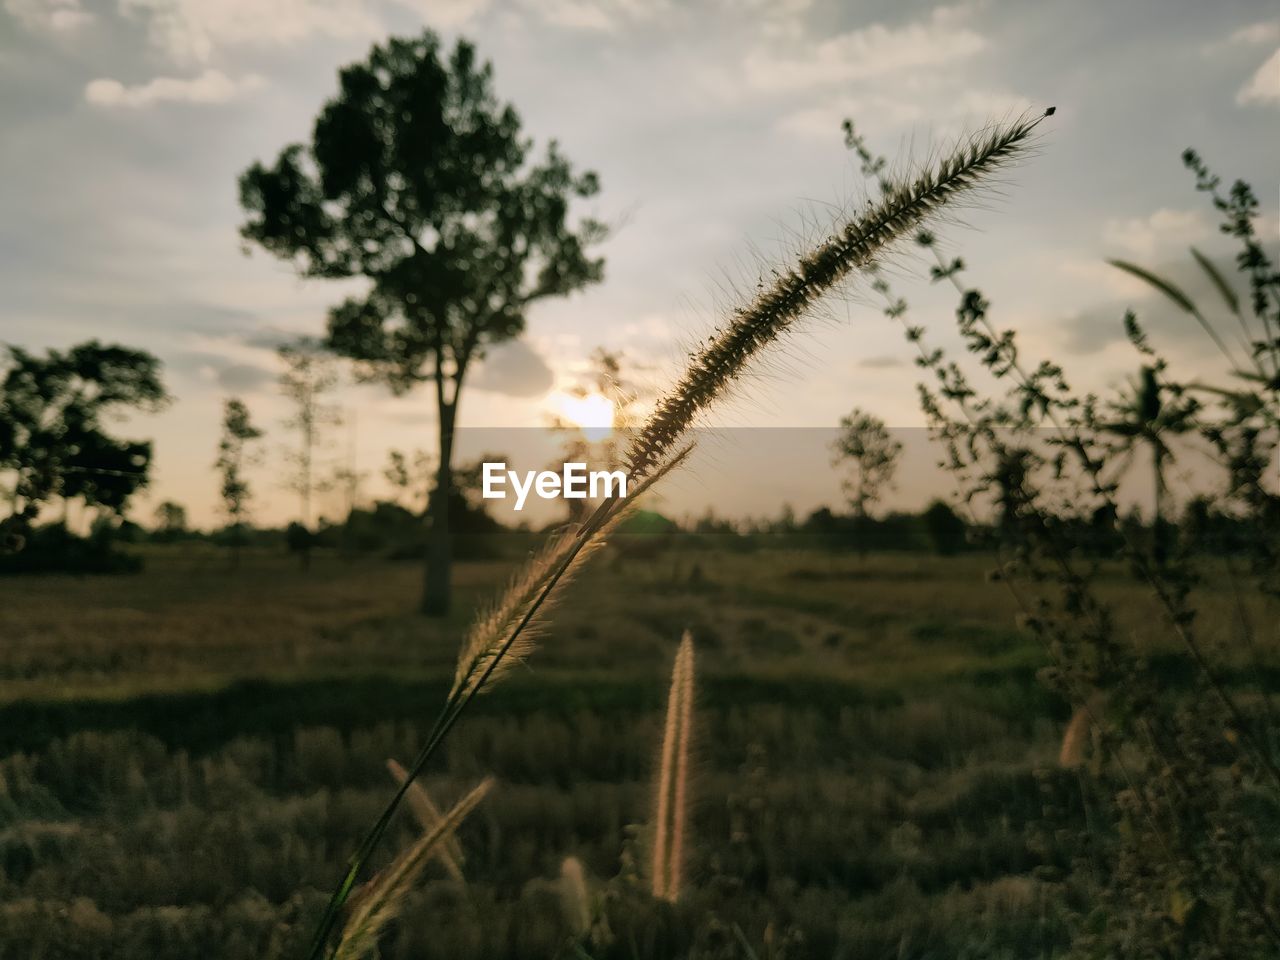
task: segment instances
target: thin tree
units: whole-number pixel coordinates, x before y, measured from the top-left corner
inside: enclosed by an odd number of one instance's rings
[[[1100,423],[1102,430],[1118,438],[1118,451],[1125,454],[1118,469],[1121,474],[1127,470],[1139,446],[1145,446],[1150,450],[1153,479],[1153,507],[1152,538],[1154,558],[1158,563],[1164,561],[1167,544],[1166,517],[1168,512],[1166,504],[1168,487],[1166,475],[1167,467],[1175,456],[1168,442],[1173,436],[1186,433],[1193,429],[1199,405],[1194,399],[1162,384],[1157,366],[1144,365],[1136,382],[1111,406],[1114,420]]]
[[[358,469],[358,412],[353,408],[347,411],[345,421],[348,428],[347,448],[344,461],[334,468],[331,483],[341,492],[344,515],[340,551],[343,558],[349,562],[353,560],[356,552],[355,531],[355,513],[360,501],[360,486],[367,473]]]
[[[314,459],[317,446],[321,445],[323,429],[341,422],[337,409],[323,402],[325,395],[331,393],[338,385],[338,376],[332,357],[324,352],[318,342],[310,338],[303,338],[295,343],[279,347],[278,354],[285,366],[279,380],[282,391],[294,406],[294,413],[283,424],[297,433],[297,447],[287,453],[293,469],[289,482],[290,489],[299,495],[299,523],[302,535],[299,539],[299,557],[303,569],[309,568],[312,536],[312,497],[321,485],[316,481]]]
[[[550,417],[550,429],[564,438],[561,452],[562,462],[582,462],[591,464],[595,469],[619,470],[625,467],[625,448],[631,434],[641,421],[640,392],[623,371],[623,354],[599,346],[590,356],[591,368],[585,380],[565,391],[566,409]],[[585,499],[565,499],[569,522],[581,522],[595,505]],[[550,469],[559,470],[561,464],[552,464]],[[579,413],[587,414],[585,419]]]
[[[244,472],[254,459],[249,445],[263,434],[252,422],[247,407],[237,397],[225,400],[222,430],[215,467],[221,474],[221,496],[224,510],[227,516],[231,537],[232,567],[238,567],[243,539],[243,524],[247,515],[251,492]]]
[[[168,541],[176,539],[187,532],[187,513],[185,507],[175,501],[167,500],[158,505],[154,514],[154,527],[153,532],[157,539]]]
[[[884,489],[891,484],[903,446],[892,437],[882,420],[856,408],[840,420],[840,433],[832,445],[834,466],[844,466],[847,471],[842,484],[857,520],[865,522],[869,506],[879,501]]]
[[[604,263],[586,252],[606,231],[594,218],[569,225],[570,201],[595,195],[599,185],[594,173],[576,173],[553,142],[536,162],[515,110],[494,96],[491,65],[477,62],[474,48],[463,40],[447,52],[430,30],[415,40],[394,39],[373,48],[367,60],[341,70],[338,95],[320,111],[310,144],[285,147],[273,166],[253,165],[240,179],[241,202],[248,215],[242,236],[295,265],[306,276],[333,279],[360,277],[368,281],[367,294],[345,300],[329,313],[327,345],[357,362],[357,374],[401,394],[426,381],[434,385],[437,420],[437,485],[431,502],[422,611],[442,616],[449,608],[451,551],[448,518],[458,406],[466,376],[488,346],[520,334],[530,305],[541,298],[564,295],[601,279]]]
[[[389,450],[388,463],[383,472],[384,477],[392,488],[395,501],[413,513],[420,514],[425,512],[433,469],[433,462],[429,454],[422,450],[415,450],[411,459],[400,450]]]

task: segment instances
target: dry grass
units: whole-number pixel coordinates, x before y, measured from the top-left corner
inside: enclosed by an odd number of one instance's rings
[[[692,636],[686,631],[679,646],[672,673],[661,749],[652,858],[652,890],[655,898],[673,902],[679,897],[685,861],[686,834],[689,812],[689,770],[692,733],[692,706],[694,694],[694,650]]]

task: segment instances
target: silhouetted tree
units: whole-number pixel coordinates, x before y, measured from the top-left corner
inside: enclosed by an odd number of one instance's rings
[[[842,483],[857,519],[866,519],[868,506],[878,501],[884,488],[891,483],[902,448],[901,444],[891,436],[883,421],[859,409],[854,409],[840,421],[840,433],[833,445],[833,466],[848,465],[849,471]]]
[[[154,516],[155,520],[153,532],[158,539],[171,540],[178,538],[187,532],[187,513],[185,507],[173,501],[165,500],[157,506]]]
[[[1166,466],[1174,457],[1167,440],[1173,435],[1188,433],[1194,426],[1194,416],[1200,406],[1195,399],[1162,384],[1156,366],[1143,365],[1139,377],[1112,407],[1114,420],[1101,424],[1101,428],[1119,439],[1119,448],[1127,454],[1118,470],[1123,473],[1131,462],[1139,445],[1145,445],[1151,452],[1153,479],[1153,509],[1152,540],[1155,561],[1164,562],[1167,546],[1166,515]]]
[[[537,299],[569,293],[602,277],[602,260],[587,256],[587,246],[603,236],[603,226],[589,218],[570,228],[567,208],[574,197],[592,197],[599,188],[594,173],[576,174],[553,142],[541,161],[530,162],[531,141],[521,136],[519,116],[493,94],[491,65],[477,63],[474,47],[462,40],[443,60],[439,39],[429,31],[414,40],[393,39],[373,49],[367,61],[342,69],[338,96],[325,105],[317,119],[311,144],[287,146],[271,168],[256,163],[240,178],[241,203],[249,215],[241,233],[310,276],[335,279],[359,276],[371,281],[366,295],[346,300],[329,313],[328,346],[358,362],[358,374],[402,394],[421,382],[433,382],[438,419],[438,488],[449,491],[458,403],[467,372],[488,345],[513,337],[523,329],[527,307]],[[448,611],[451,556],[446,496],[435,498],[421,609],[438,615]]]
[[[247,407],[237,398],[230,398],[225,402],[223,423],[218,456],[214,464],[221,474],[221,496],[231,535],[232,565],[238,567],[243,539],[243,524],[248,512],[250,489],[244,471],[253,458],[247,446],[262,436],[262,432],[252,424]]]
[[[833,444],[833,466],[846,466],[847,472],[841,481],[854,515],[853,519],[857,548],[865,554],[869,532],[868,507],[879,500],[884,488],[890,485],[902,448],[900,443],[893,438],[881,420],[855,407],[840,423],[840,432]]]
[[[132,494],[146,485],[151,461],[151,442],[116,439],[103,428],[104,416],[126,409],[156,411],[169,399],[159,378],[160,362],[147,352],[90,341],[64,351],[50,350],[42,357],[12,346],[7,348],[7,365],[0,387],[0,468],[11,473],[9,532],[20,535],[54,497],[83,500],[84,505],[120,514]]]
[[[640,423],[639,392],[624,374],[622,353],[599,347],[591,355],[591,368],[586,380],[565,391],[566,406],[579,405],[580,411],[567,409],[551,416],[551,429],[564,437],[562,452],[563,462],[581,462],[591,464],[594,469],[618,470],[624,468],[624,453],[630,434]],[[592,505],[588,499],[566,499],[569,522],[580,522],[590,512]],[[562,464],[556,463],[548,467],[558,472]],[[592,420],[585,423],[584,416]]]
[[[383,471],[383,475],[394,490],[395,501],[415,514],[421,514],[425,512],[433,474],[431,457],[423,450],[415,450],[412,460],[399,450],[390,450],[388,457],[388,464]]]
[[[286,368],[280,376],[281,390],[294,406],[294,414],[284,422],[286,427],[297,432],[297,448],[289,451],[288,458],[294,469],[288,485],[300,498],[299,532],[294,531],[289,541],[305,570],[309,565],[312,524],[312,496],[319,488],[315,477],[314,462],[315,450],[322,441],[322,430],[341,421],[337,409],[323,403],[324,395],[333,391],[339,382],[331,355],[326,354],[317,342],[308,337],[294,343],[280,347],[278,353]]]
[[[967,528],[965,523],[946,502],[934,499],[923,513],[922,518],[926,533],[935,551],[940,555],[947,556],[955,554],[964,549]]]

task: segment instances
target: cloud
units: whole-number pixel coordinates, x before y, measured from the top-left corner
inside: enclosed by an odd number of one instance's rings
[[[1175,250],[1182,250],[1203,240],[1211,233],[1202,212],[1162,208],[1146,217],[1107,220],[1103,225],[1102,240],[1114,251],[1149,261],[1158,253],[1169,253]]]
[[[649,21],[669,15],[671,5],[665,0],[536,0],[528,5],[543,21],[553,26],[576,30],[614,33],[630,24]]]
[[[475,18],[489,7],[489,0],[392,0],[398,5],[416,12],[432,27],[446,28],[459,26]]]
[[[1253,103],[1280,103],[1280,48],[1259,68],[1249,82],[1244,85],[1237,94],[1236,99],[1237,103],[1243,105]]]
[[[1274,42],[1280,39],[1280,22],[1275,21],[1257,23],[1238,29],[1228,38],[1227,43],[1235,45],[1259,45]]]
[[[240,339],[242,343],[249,347],[274,351],[286,345],[292,345],[309,336],[301,332],[273,327],[258,325],[250,332],[246,332]]]
[[[1174,350],[1193,362],[1216,354],[1212,344],[1194,319],[1146,283],[1102,264],[1101,268],[1123,282],[1123,292],[1081,310],[1060,324],[1063,347],[1071,353],[1090,354],[1125,340],[1122,320],[1125,310],[1132,308],[1154,344],[1161,351]],[[1142,263],[1158,276],[1172,283],[1194,302],[1230,343],[1234,343],[1236,322],[1228,315],[1217,285],[1184,249],[1170,251],[1163,259]],[[1231,252],[1211,252],[1210,258],[1243,300],[1246,296],[1245,282],[1234,273]],[[1274,246],[1267,243],[1268,253],[1274,257]],[[1236,350],[1237,359],[1243,358],[1243,351]],[[1098,274],[1098,281],[1104,280],[1106,275]],[[1081,272],[1082,281],[1089,276]],[[1099,281],[1093,289],[1103,286]]]
[[[203,104],[215,104],[228,102],[262,86],[264,82],[262,78],[252,74],[234,80],[217,69],[207,69],[198,76],[190,78],[157,77],[138,85],[127,86],[114,79],[96,79],[87,84],[84,91],[85,100],[98,106],[139,108],[166,102],[179,102]]]
[[[117,0],[120,14],[145,22],[150,44],[178,64],[208,64],[223,50],[242,47],[277,48],[294,46],[314,38],[373,38],[385,35],[387,28],[370,4],[361,0],[138,0]],[[388,4],[413,12],[435,28],[455,28],[477,17],[490,6],[490,0],[388,0]],[[590,17],[593,5],[578,0],[554,0],[538,10],[546,20]],[[642,7],[641,0],[615,0],[613,7]],[[40,0],[5,0],[12,3],[36,3]]]
[[[635,321],[626,323],[622,328],[622,332],[627,338],[635,340],[656,341],[662,343],[669,343],[678,328],[668,318],[659,314],[648,314]]]
[[[970,58],[987,47],[987,39],[963,24],[968,9],[959,7],[938,7],[926,17],[895,28],[878,23],[834,36],[809,48],[786,55],[778,53],[775,47],[761,47],[748,54],[744,62],[743,79],[748,87],[761,91],[794,93],[892,74],[938,67]]]
[[[52,31],[56,32],[72,30],[93,20],[93,15],[82,8],[80,0],[4,0],[3,9],[20,22],[26,29],[34,31]]]
[[[479,390],[517,397],[530,397],[545,393],[553,384],[553,374],[543,357],[523,340],[513,340],[490,348],[478,372],[472,381],[472,386]]]
[[[904,361],[899,357],[891,355],[879,355],[862,359],[858,364],[859,367],[870,369],[882,369],[899,367],[904,365]]]
[[[725,16],[755,24],[761,35],[775,41],[802,38],[805,27],[804,20],[813,5],[811,0],[720,0]]]
[[[256,392],[277,378],[271,370],[246,364],[233,364],[217,370],[216,379],[218,384],[225,389],[240,393],[251,393]]]
[[[780,131],[797,136],[834,142],[840,135],[840,125],[845,118],[852,118],[862,128],[881,132],[915,124],[928,123],[935,140],[958,134],[968,123],[985,123],[992,117],[1018,115],[1033,106],[1029,98],[1004,91],[971,90],[950,98],[940,96],[933,83],[905,92],[879,93],[862,96],[840,97],[816,106],[804,107],[782,117],[778,123]]]
[[[215,385],[224,390],[246,394],[257,393],[277,379],[276,372],[258,363],[239,361],[216,352],[196,349],[171,353],[165,357],[165,366],[175,379],[184,385],[193,380]]]
[[[576,30],[610,32],[618,28],[618,19],[602,6],[583,0],[542,0],[534,8],[543,19],[550,24]]]
[[[228,46],[280,47],[293,45],[316,36],[340,37],[373,36],[381,32],[381,25],[364,4],[354,0],[154,0],[119,0],[120,13],[146,21],[150,43],[177,63],[207,63],[220,48]]]

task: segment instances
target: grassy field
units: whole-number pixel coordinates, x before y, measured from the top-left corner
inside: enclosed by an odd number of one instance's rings
[[[466,887],[433,872],[387,941],[385,957],[430,958],[582,956],[565,952],[574,924],[559,875],[566,856],[584,864],[594,908],[610,920],[588,957],[698,957],[1019,958],[1060,956],[1070,935],[1064,875],[1087,868],[1077,837],[1085,822],[1075,775],[1054,766],[1067,708],[1036,679],[1047,654],[1018,628],[1011,594],[984,579],[987,558],[676,550],[645,560],[606,556],[577,582],[537,654],[467,716],[425,784],[438,801],[450,802],[488,773],[499,785],[461,830]],[[460,565],[457,612],[447,623],[411,616],[421,576],[416,566],[322,558],[307,575],[279,556],[252,555],[233,573],[218,554],[155,547],[139,577],[23,579],[0,586],[0,958],[265,958],[297,956],[344,860],[392,790],[386,759],[410,760],[450,683],[458,641],[475,605],[497,588],[510,566],[495,561]],[[656,754],[671,660],[686,626],[698,649],[696,772],[687,891],[678,906],[647,902],[642,893]],[[1184,679],[1156,638],[1159,626],[1130,577],[1117,569],[1106,585],[1130,634],[1172,684]],[[1205,622],[1227,642],[1228,599],[1211,591]],[[410,818],[399,818],[381,862],[415,832]],[[1228,659],[1242,675],[1253,668],[1241,656]]]

